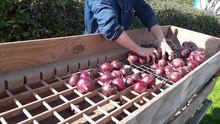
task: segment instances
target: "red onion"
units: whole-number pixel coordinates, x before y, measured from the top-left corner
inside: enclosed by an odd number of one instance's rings
[[[155,73],[158,75],[163,75],[165,72],[163,67],[157,67],[159,68],[155,69]]]
[[[117,78],[115,77],[119,78],[123,77],[123,74],[118,70],[114,70],[110,73],[114,76],[113,77]]]
[[[139,57],[139,63],[143,65],[146,63],[146,59],[143,57]]]
[[[122,67],[122,63],[118,60],[115,60],[111,62],[112,67],[117,70],[118,70]]]
[[[131,65],[132,64],[133,64],[138,62],[138,58],[137,55],[133,54],[129,54],[128,57],[128,59],[127,59]]]
[[[140,94],[146,91],[147,87],[148,86],[144,84],[146,83],[141,82],[137,82],[136,84],[135,82],[133,89],[135,92]]]
[[[95,86],[95,84],[93,80],[89,77],[82,77],[84,78],[80,78],[77,83],[77,90],[82,93],[87,93],[93,90],[94,90]]]
[[[111,81],[104,83],[101,88],[102,93],[106,96],[110,96],[116,94],[117,92],[117,86],[111,83]]]
[[[154,63],[151,67],[152,70],[154,70],[158,68],[160,66],[158,64]]]
[[[152,75],[148,74],[144,76],[141,80],[142,81],[145,83],[149,86],[155,85],[156,81],[155,77]]]
[[[130,77],[127,77],[123,78],[126,88],[127,87],[128,87],[134,84],[136,82]]]
[[[120,72],[125,76],[127,76],[131,74],[131,69],[128,67],[124,67],[120,69]]]
[[[177,58],[173,60],[172,63],[172,67],[177,68],[185,66],[184,65],[184,61],[182,59],[178,58]]]
[[[203,50],[199,49],[195,51],[198,55],[205,55],[205,52]]]
[[[185,48],[185,50],[184,48],[181,52],[181,56],[185,58],[190,54],[190,50]]]
[[[187,74],[192,70],[187,66],[182,67],[186,70]]]
[[[172,82],[176,82],[182,78],[180,73],[178,72],[175,72],[171,73],[168,77],[168,79],[172,81]]]
[[[124,89],[125,89],[125,81],[124,83],[123,79],[119,78],[116,78],[112,80],[112,83],[116,85],[118,90],[120,91]]]
[[[161,67],[165,67],[167,64],[166,60],[162,59],[158,61],[158,65]]]
[[[74,74],[72,75],[71,76],[68,83],[72,86],[75,86],[77,83],[79,79],[79,75]]]
[[[179,72],[183,78],[187,73],[187,70],[185,68],[181,67],[180,67],[175,70],[175,71]]]
[[[192,70],[196,68],[197,66],[195,62],[193,61],[189,61],[188,63],[187,61],[187,66]]]
[[[168,65],[164,67],[165,74],[168,76],[169,75],[173,72],[173,68],[169,65]]]
[[[140,77],[138,73],[136,73],[129,76],[135,81],[139,81],[140,79]]]
[[[113,68],[111,64],[108,62],[103,63],[100,67],[100,70],[103,72],[111,72]]]
[[[91,75],[89,71],[85,70],[81,72],[80,77],[81,78],[89,76],[90,78],[90,74]]]
[[[106,82],[110,81],[114,79],[113,75],[109,73],[105,73],[99,77],[99,80],[104,83],[105,82]]]
[[[207,58],[203,55],[198,55],[195,57],[195,61],[199,63],[200,64],[202,64],[206,59]]]

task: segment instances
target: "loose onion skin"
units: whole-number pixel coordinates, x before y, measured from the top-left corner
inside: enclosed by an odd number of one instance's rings
[[[147,87],[147,85],[145,83],[141,82],[137,82],[136,84],[135,82],[133,89],[136,93],[140,94],[146,91]]]
[[[101,88],[102,93],[106,96],[110,96],[116,94],[117,92],[117,86],[111,83],[111,81],[104,83]]]
[[[77,83],[77,90],[82,93],[84,94],[94,90],[95,86],[95,84],[93,80],[89,77],[82,77],[84,78],[80,78]]]
[[[68,83],[72,86],[76,86],[77,83],[79,79],[79,75],[74,74],[72,75],[71,76]]]

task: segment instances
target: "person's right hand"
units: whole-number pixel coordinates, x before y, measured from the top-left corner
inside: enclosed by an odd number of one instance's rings
[[[159,58],[159,54],[155,48],[146,48],[140,47],[139,50],[136,51],[137,54],[141,56],[146,57],[148,63],[150,60],[150,58],[152,58],[152,62],[155,62],[156,58]]]

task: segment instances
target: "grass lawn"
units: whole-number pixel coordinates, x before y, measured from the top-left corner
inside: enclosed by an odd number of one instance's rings
[[[201,122],[200,124],[220,124],[220,76],[219,76],[217,81],[215,85],[213,90],[208,97],[208,99],[212,101],[212,105],[211,106],[208,110]]]

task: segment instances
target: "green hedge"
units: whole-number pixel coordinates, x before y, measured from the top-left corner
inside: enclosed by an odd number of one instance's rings
[[[5,42],[22,40],[35,39],[55,37],[82,34],[84,29],[83,12],[84,4],[73,0],[57,0],[53,1],[37,0],[1,0],[0,5],[0,42]]]
[[[154,1],[150,2],[150,3],[154,9],[155,12],[158,18],[160,19],[161,25],[173,25],[196,31],[211,35],[218,37],[220,37],[220,18],[213,15],[204,11],[200,11],[196,9],[194,9],[190,6],[188,6],[185,4],[181,4],[166,2],[152,2]]]
[[[23,41],[21,40],[36,39],[47,38],[73,35],[82,34],[84,30],[84,23],[83,19],[84,3],[82,2],[76,2],[80,0],[58,0],[54,1],[36,0],[13,0],[9,1],[3,0],[0,3],[0,42]],[[170,2],[170,0],[163,0],[159,2],[155,0],[150,0],[149,2],[152,6],[162,25],[173,25],[208,34],[215,36],[220,37],[220,19],[209,14],[204,12],[193,9],[191,4],[193,3],[192,0],[187,0],[183,2],[180,0],[171,0],[175,2]],[[136,17],[130,29],[143,27],[140,22]],[[181,3],[179,6],[176,2]]]

